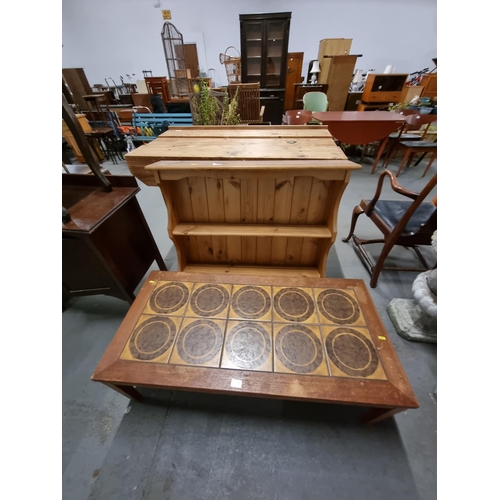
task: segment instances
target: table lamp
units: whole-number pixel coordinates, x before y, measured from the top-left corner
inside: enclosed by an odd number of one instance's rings
[[[318,60],[314,60],[313,63],[311,70],[311,79],[310,83],[312,84],[316,84],[317,82],[317,75],[320,71],[319,62]]]

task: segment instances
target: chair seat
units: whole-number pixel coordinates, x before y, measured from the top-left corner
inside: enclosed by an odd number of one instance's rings
[[[109,127],[96,127],[91,130],[92,131],[86,132],[86,135],[104,135],[113,133],[113,129]]]
[[[419,140],[423,137],[422,136],[418,134],[409,134],[402,133],[400,139],[403,140]],[[389,135],[390,140],[391,139],[398,139],[400,133],[396,132]]]
[[[390,229],[392,231],[402,217],[414,201],[384,200],[378,200],[373,211]],[[428,221],[430,217],[437,208],[430,202],[423,202],[417,209],[409,221],[404,229],[404,233],[416,233],[420,228],[420,226]],[[363,200],[368,204],[369,204],[371,200]]]
[[[416,149],[423,148],[421,149],[437,148],[437,142],[425,141],[409,141],[407,142],[403,141],[399,143],[401,146],[410,148],[415,149]]]

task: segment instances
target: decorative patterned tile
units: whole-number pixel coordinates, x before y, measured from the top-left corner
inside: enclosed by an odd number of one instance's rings
[[[138,361],[146,361],[160,363],[166,363],[170,355],[176,334],[178,333],[181,322],[181,318],[177,317],[169,317],[161,315],[152,316],[150,315],[142,315],[139,319],[119,359]]]
[[[274,372],[289,373],[299,375],[313,375],[328,376],[329,374],[320,332],[319,327],[315,325],[289,324],[273,324],[274,342]]]
[[[156,286],[148,302],[143,311],[143,314],[178,316],[183,316],[186,309],[193,284],[189,282],[185,283],[176,281],[172,282],[159,281]]]
[[[185,316],[203,318],[227,318],[231,294],[231,289],[232,285],[212,284],[197,283],[193,288],[185,314]]]
[[[314,288],[315,299],[321,324],[345,325],[362,326],[366,326],[366,324],[354,291],[347,289],[342,290],[333,288]]]
[[[271,324],[267,322],[245,321],[228,321],[224,344],[221,367],[226,368],[245,370],[266,371],[273,372],[272,335],[272,328]]]
[[[234,319],[239,319],[261,321],[272,321],[272,290],[270,286],[256,286],[252,285],[238,286],[233,286],[230,308],[229,318]]]
[[[331,375],[335,377],[343,377],[369,379],[376,379],[387,380],[383,367],[378,354],[377,349],[372,340],[368,329],[359,327],[355,328],[344,326],[331,326],[322,325],[321,327],[325,344]]]
[[[273,322],[289,322],[305,324],[318,324],[318,318],[315,305],[313,292],[311,288],[283,287],[273,287],[273,309],[274,307],[273,318]]]
[[[175,364],[210,367],[218,367],[220,363],[221,354],[226,324],[226,320],[203,318],[185,318],[182,324],[173,349],[169,362],[171,364]]]

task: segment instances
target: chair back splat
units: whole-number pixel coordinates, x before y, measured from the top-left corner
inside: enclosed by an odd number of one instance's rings
[[[260,83],[240,83],[236,84],[229,84],[229,96],[232,101],[237,89],[239,89],[238,96],[238,112],[241,119],[241,123],[254,124],[263,122],[263,115],[266,107],[260,105]]]

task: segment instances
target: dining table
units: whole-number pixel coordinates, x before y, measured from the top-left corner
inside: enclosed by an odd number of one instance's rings
[[[400,129],[405,123],[405,116],[397,112],[381,111],[328,111],[324,112],[313,112],[312,116],[323,124],[327,126],[330,133],[336,140],[344,144],[359,145],[365,145],[374,142],[379,141],[379,147],[373,165],[371,174],[374,173],[381,156],[385,149],[390,135]]]

